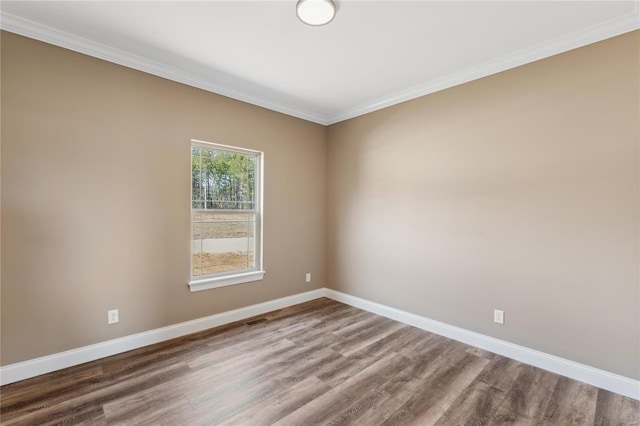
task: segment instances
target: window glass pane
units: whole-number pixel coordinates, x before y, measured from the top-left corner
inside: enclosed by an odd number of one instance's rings
[[[192,147],[192,212],[193,234],[192,248],[193,262],[193,276],[222,273],[232,271],[240,271],[256,268],[256,219],[257,221],[256,173],[259,156],[251,154],[245,154],[203,147]]]
[[[204,201],[203,207],[207,209],[217,209],[234,210],[255,209],[255,178],[256,160],[255,156],[212,150],[201,150],[196,153],[192,150],[192,201]]]
[[[255,223],[256,217],[255,213],[212,212],[199,210],[201,211],[193,211],[193,276],[236,270],[251,269],[255,267]]]
[[[201,179],[200,162],[200,155],[194,155],[193,153],[196,148],[192,148],[192,201],[200,200],[202,192],[201,189],[202,183]]]
[[[198,222],[198,229],[203,238],[211,239],[232,238],[246,238],[253,237],[253,225],[255,218],[255,214],[247,214],[243,213],[239,214],[233,213],[226,214],[206,212],[198,212],[193,215],[201,218]],[[194,238],[195,236],[195,226],[196,220],[194,216]]]

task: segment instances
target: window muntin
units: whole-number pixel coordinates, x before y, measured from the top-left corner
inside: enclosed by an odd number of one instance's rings
[[[190,286],[207,283],[206,288],[216,287],[254,280],[255,279],[237,280],[238,276],[261,279],[262,275],[250,274],[257,271],[261,273],[261,216],[260,205],[261,187],[260,183],[262,154],[258,152],[216,144],[192,141],[191,152],[192,185],[191,192],[192,237],[191,276]],[[236,279],[225,281],[229,277]]]

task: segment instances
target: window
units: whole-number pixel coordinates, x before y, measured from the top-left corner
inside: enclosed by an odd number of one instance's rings
[[[261,204],[262,195],[261,184],[262,153],[255,151],[199,141],[191,141],[191,166],[192,174],[191,193],[192,251],[190,288],[192,292],[212,288],[259,280],[263,278],[261,244],[262,217]]]

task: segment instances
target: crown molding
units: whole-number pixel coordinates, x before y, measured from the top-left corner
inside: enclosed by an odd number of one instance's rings
[[[287,101],[280,100],[275,96],[269,98],[256,96],[240,91],[233,87],[215,82],[215,78],[205,79],[194,73],[175,67],[170,66],[145,58],[93,41],[28,20],[9,13],[2,12],[0,22],[0,29],[67,49],[150,74],[231,98],[298,118],[324,125],[328,124],[326,117],[311,111],[289,106]]]
[[[640,1],[635,1],[634,11],[570,34],[559,37],[549,42],[539,44],[460,71],[455,72],[410,89],[363,104],[348,109],[336,115],[326,118],[330,125],[433,93],[523,65],[623,34],[640,28]]]
[[[206,79],[194,73],[154,61],[62,31],[7,13],[2,13],[0,21],[1,29],[91,56],[157,76],[298,118],[327,126],[465,83],[613,37],[632,31],[640,29],[640,0],[634,0],[635,7],[632,12],[535,46],[429,81],[424,84],[359,105],[352,107],[333,115],[327,115],[293,106],[290,102],[275,95],[265,96],[257,96],[246,91],[241,91],[231,85],[218,83],[211,78]]]

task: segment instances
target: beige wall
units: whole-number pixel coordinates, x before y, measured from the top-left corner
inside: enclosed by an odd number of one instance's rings
[[[640,106],[639,33],[635,32],[330,126],[328,138],[328,286],[338,290],[626,376],[640,379],[639,174]],[[505,310],[506,325],[492,324],[493,308]]]
[[[327,128],[14,35],[2,33],[2,123],[1,168],[2,238],[1,300],[2,366],[16,362],[318,288],[327,284],[332,288],[637,379],[640,355],[639,222],[639,146],[640,135],[639,32],[635,32],[399,105]],[[191,137],[265,151],[265,281],[189,294],[189,142]],[[106,310],[120,308],[121,323],[106,326]],[[492,325],[492,309],[506,310],[506,326]],[[304,284],[304,272],[313,272],[313,285]]]
[[[327,128],[8,33],[2,33],[2,353],[4,365],[318,288],[324,286],[326,147]],[[192,138],[261,150],[265,152],[265,178],[264,281],[189,293],[190,142]],[[121,323],[108,327],[105,312],[118,307]],[[304,272],[313,273],[313,284],[305,284]]]

